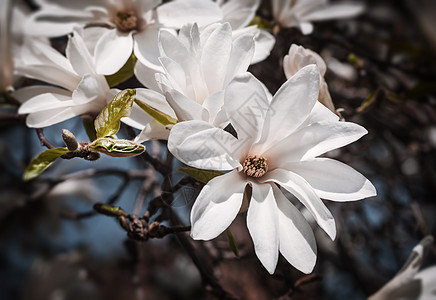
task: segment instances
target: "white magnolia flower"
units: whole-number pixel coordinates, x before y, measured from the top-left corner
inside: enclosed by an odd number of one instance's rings
[[[255,35],[255,52],[251,63],[254,64],[263,60],[268,57],[275,43],[275,38],[267,31],[259,29],[256,25],[248,26],[253,19],[261,1],[259,0],[203,0],[204,5],[209,5],[210,14],[196,13],[196,18],[192,18],[189,14],[187,16],[184,12],[197,8],[199,0],[174,0],[158,7],[157,12],[159,17],[159,21],[168,26],[176,28],[180,28],[184,25],[190,23],[198,23],[199,27],[216,23],[229,23],[233,31],[233,38],[235,39],[241,35],[249,33]]]
[[[160,4],[162,0],[96,0],[92,1],[80,0],[71,1],[63,0],[36,0],[41,8],[31,17],[25,26],[30,34],[41,36],[60,36],[70,33],[75,26],[90,27],[96,40],[92,41],[95,45],[94,56],[97,61],[96,67],[98,73],[107,75],[115,73],[126,63],[133,51],[136,57],[145,64],[158,65],[158,54],[157,41],[158,33],[164,24],[157,23],[154,8]],[[198,16],[193,14],[199,14],[214,20],[215,12],[210,11],[210,6],[204,1],[197,1],[195,9],[182,11],[185,17],[195,20]]]
[[[254,50],[254,37],[250,34],[244,34],[233,41],[231,28],[228,23],[222,24],[216,23],[206,27],[203,31],[199,31],[197,24],[183,26],[177,36],[164,30],[160,32],[159,43],[161,54],[160,61],[163,69],[163,73],[148,72],[149,69],[143,70],[137,66],[136,73],[138,80],[148,87],[155,86],[165,97],[161,96],[162,102],[157,101],[157,96],[153,96],[153,103],[145,100],[151,106],[157,109],[161,108],[180,121],[193,120],[201,120],[212,123],[218,126],[225,120],[219,120],[219,112],[223,104],[223,90],[236,75],[244,73],[249,66]],[[154,121],[155,126],[149,125],[149,119],[135,106],[129,119],[125,120],[126,123],[139,129],[144,129],[137,141],[142,141],[152,138],[158,138],[167,139],[169,132],[161,125]]]
[[[319,73],[315,65],[311,65],[300,70],[281,87],[270,102],[260,82],[249,73],[236,77],[225,90],[224,106],[237,137],[206,122],[197,120],[178,123],[172,128],[168,142],[168,149],[184,163],[197,168],[232,171],[213,179],[203,188],[195,202],[191,212],[191,234],[194,239],[208,240],[216,237],[230,225],[243,206],[243,193],[251,186],[251,199],[248,204],[247,223],[258,258],[272,275],[276,266],[279,252],[295,267],[305,273],[311,272],[316,262],[316,242],[311,228],[301,213],[284,195],[281,188],[292,194],[304,205],[327,234],[334,240],[336,233],[335,223],[332,215],[320,198],[338,201],[352,201],[376,195],[375,188],[365,177],[347,165],[328,158],[316,158],[321,154],[348,144],[358,139],[368,132],[362,127],[353,123],[338,122],[338,117],[318,102]]]
[[[107,75],[117,72],[127,61],[135,48],[135,55],[141,59],[150,56],[154,57],[157,50],[155,46],[160,25],[156,24],[153,17],[153,10],[162,0],[103,0],[89,1],[81,0],[71,1],[37,0],[40,8],[27,22],[26,27],[29,33],[38,36],[61,36],[72,32],[74,27],[95,26],[92,31],[99,30],[94,36],[98,39],[92,42],[96,45],[93,55],[97,61],[96,68],[98,73]],[[138,47],[142,43],[145,47]]]
[[[12,87],[13,83],[13,61],[11,49],[12,47],[11,30],[10,30],[12,10],[12,4],[10,0],[3,0],[0,4],[0,63],[1,67],[0,74],[0,93],[7,92]]]
[[[433,244],[434,238],[431,236],[427,236],[417,245],[413,249],[408,259],[397,275],[373,295],[369,297],[369,300],[431,300],[435,298],[436,292],[436,266],[432,266],[420,271],[421,266],[424,258],[425,252],[429,250]]]
[[[320,75],[320,90],[318,100],[333,112],[335,112],[335,108],[330,95],[327,84],[324,78],[327,69],[326,64],[322,58],[317,53],[313,51],[294,44],[292,44],[289,50],[289,54],[284,57],[283,64],[284,71],[287,79],[288,79],[294,75],[302,68],[306,66],[311,64],[315,64],[318,68]]]
[[[19,114],[29,114],[25,123],[30,127],[45,127],[77,116],[86,114],[96,116],[114,96],[118,90],[110,89],[104,76],[96,73],[93,59],[79,33],[75,31],[74,36],[69,38],[65,57],[48,45],[37,40],[27,41],[27,46],[23,48],[22,59],[23,65],[17,65],[16,70],[18,74],[46,82],[55,86],[39,85],[22,88],[15,93],[15,97],[23,103],[19,110]]]
[[[354,17],[354,16],[358,15],[364,11],[364,6],[359,3],[348,2],[342,3],[335,3],[331,4],[328,0],[272,0],[272,3],[274,19],[283,27],[287,28],[292,27],[299,27],[303,34],[310,34],[313,30],[313,26],[311,22],[316,21],[321,21],[333,19]]]

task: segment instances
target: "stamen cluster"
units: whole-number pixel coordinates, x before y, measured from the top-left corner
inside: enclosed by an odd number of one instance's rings
[[[264,175],[268,170],[268,166],[266,162],[266,158],[262,157],[253,156],[249,155],[246,159],[242,165],[243,167],[243,172],[252,177],[258,178]]]

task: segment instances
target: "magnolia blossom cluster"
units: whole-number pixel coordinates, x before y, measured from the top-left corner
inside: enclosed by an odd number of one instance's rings
[[[144,110],[135,102],[128,117],[121,119],[126,124],[142,131],[135,139],[138,143],[152,139],[168,140],[168,150],[182,162],[194,168],[223,171],[223,175],[215,177],[204,186],[194,204],[191,214],[191,235],[194,239],[209,240],[215,238],[228,228],[238,214],[247,211],[247,224],[257,256],[269,273],[274,273],[280,252],[295,268],[305,273],[312,272],[316,261],[317,249],[311,226],[291,198],[299,201],[332,240],[336,235],[335,221],[322,199],[344,202],[362,199],[376,195],[375,187],[361,174],[341,162],[318,156],[354,142],[368,132],[357,124],[338,120],[325,78],[326,64],[317,53],[293,44],[282,62],[287,80],[273,96],[264,84],[247,71],[250,65],[266,59],[275,43],[275,37],[267,30],[250,25],[260,4],[260,0],[174,0],[162,4],[160,0],[117,0],[71,1],[37,0],[39,7],[24,24],[26,36],[15,64],[15,74],[35,79],[44,84],[20,88],[13,95],[22,103],[18,113],[27,114],[28,127],[45,127],[79,116],[94,119],[120,91],[115,88],[118,78],[126,73],[135,76],[145,87],[135,89],[135,97],[155,113]],[[311,21],[353,16],[363,11],[360,4],[328,4],[326,0],[272,1],[272,11],[277,23],[284,27],[298,26],[305,35],[314,30]],[[64,56],[43,39],[69,35]],[[155,115],[172,120],[168,125]]]

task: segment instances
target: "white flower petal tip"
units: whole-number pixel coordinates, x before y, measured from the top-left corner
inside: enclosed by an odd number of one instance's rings
[[[243,194],[246,184],[245,180],[243,180],[236,169],[226,174],[214,178],[202,189],[193,206],[191,213],[191,236],[197,240],[209,240],[216,237],[228,228],[235,218],[241,207],[243,199]]]

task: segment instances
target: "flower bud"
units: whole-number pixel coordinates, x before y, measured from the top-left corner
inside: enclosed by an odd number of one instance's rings
[[[80,147],[73,133],[72,134],[69,130],[63,129],[62,132],[62,137],[67,148],[71,151],[77,151],[79,148]]]

